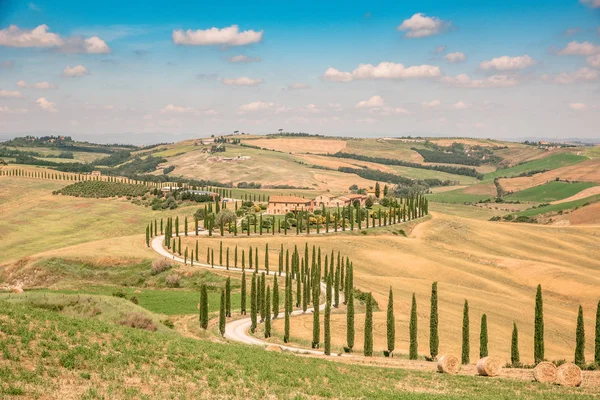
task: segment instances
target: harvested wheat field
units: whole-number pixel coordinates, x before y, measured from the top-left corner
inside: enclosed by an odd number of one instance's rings
[[[595,195],[600,194],[600,186],[596,186],[586,189],[585,189],[574,195],[567,198],[555,201],[550,204],[558,204],[562,203],[569,202],[590,197]]]
[[[244,142],[250,145],[289,153],[315,153],[319,154],[330,153],[334,153],[342,151],[346,148],[346,141],[341,139],[330,139],[326,140],[322,139],[304,138],[295,138],[260,139],[244,140]]]
[[[558,177],[560,180],[592,182],[600,183],[600,160],[589,160],[577,164],[559,168],[546,172],[537,174],[530,177],[521,177],[505,179],[500,179],[500,183],[505,191],[515,192],[556,180]]]

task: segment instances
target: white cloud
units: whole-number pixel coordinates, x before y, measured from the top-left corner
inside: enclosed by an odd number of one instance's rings
[[[586,104],[582,103],[570,103],[569,106],[570,109],[574,111],[582,111],[587,109],[588,108]]]
[[[204,30],[193,30],[189,29],[185,31],[181,30],[174,30],[172,34],[172,39],[175,44],[180,45],[194,45],[198,46],[209,45],[217,45],[234,46],[251,44],[260,42],[262,39],[263,31],[258,31],[249,30],[240,32],[237,24],[232,26],[220,29],[215,27]]]
[[[264,83],[264,79],[255,79],[247,77],[241,77],[237,78],[225,78],[221,80],[222,83],[226,85],[235,86],[256,86],[261,84]]]
[[[16,109],[10,108],[6,106],[0,106],[0,113],[15,114],[20,114],[25,113],[29,110],[22,108],[18,108]]]
[[[584,4],[592,8],[600,8],[600,0],[580,0],[580,4]]]
[[[523,56],[517,56],[515,57],[505,56],[494,58],[491,60],[482,62],[480,65],[480,69],[488,70],[493,69],[502,71],[511,70],[521,70],[533,65],[537,62],[527,54]]]
[[[176,113],[174,114],[191,113],[195,111],[192,108],[188,107],[179,106],[172,104],[167,104],[161,111],[161,113]]]
[[[403,64],[390,62],[382,62],[376,66],[369,64],[361,64],[351,72],[346,72],[340,71],[334,68],[328,68],[323,75],[323,79],[336,82],[349,82],[354,80],[377,79],[404,79],[427,78],[435,78],[441,75],[439,66],[424,65],[405,67]]]
[[[587,56],[600,53],[600,46],[587,41],[583,42],[572,41],[567,44],[568,45],[557,53],[560,55],[578,55]]]
[[[289,91],[294,90],[301,90],[310,88],[310,85],[303,83],[293,83],[289,85],[285,88],[285,89]]]
[[[440,45],[436,47],[434,51],[436,52],[434,53],[440,54],[445,52],[447,48],[445,45]]]
[[[36,99],[36,102],[42,110],[48,111],[53,113],[58,111],[57,110],[55,104],[44,97],[43,97]]]
[[[256,101],[254,102],[248,103],[241,106],[240,105],[239,112],[242,113],[267,112],[271,112],[280,113],[288,111],[290,109],[272,102]]]
[[[563,85],[576,83],[583,82],[595,81],[598,77],[598,71],[585,67],[573,72],[564,72],[554,76],[546,75],[548,74],[542,75],[542,80],[552,83],[559,84],[563,84]]]
[[[451,24],[452,22],[444,21],[436,17],[428,17],[421,13],[416,13],[409,19],[403,21],[402,24],[397,27],[397,30],[406,31],[405,37],[412,38],[418,38],[430,36],[438,34],[446,30]]]
[[[461,100],[461,101],[456,102],[452,107],[457,110],[462,110],[470,108],[470,105]]]
[[[370,99],[362,101],[359,101],[355,106],[356,109],[369,109],[382,107],[386,104],[385,103],[384,99],[380,96],[379,95],[375,95],[370,98]]]
[[[321,111],[321,110],[317,105],[313,104],[309,104],[304,108],[308,111],[312,113],[320,113]]]
[[[0,46],[24,48],[57,48],[60,52],[77,53],[109,53],[110,49],[107,44],[103,40],[96,36],[88,38],[80,37],[71,37],[63,38],[57,34],[49,32],[49,26],[42,24],[31,30],[21,29],[17,25],[12,25],[7,28],[0,30]]]
[[[598,55],[593,55],[586,58],[586,61],[589,66],[597,68],[600,68],[600,54],[596,54]]]
[[[442,82],[450,86],[469,88],[486,88],[509,87],[518,85],[519,81],[514,77],[506,75],[495,75],[482,79],[472,79],[466,74],[461,74],[454,77],[448,76],[442,78]]]
[[[26,81],[20,80],[15,84],[19,87],[24,88],[42,89],[41,90],[51,89],[55,89],[57,85],[47,82],[39,82],[31,84],[28,84]]]
[[[453,52],[455,53],[450,53],[445,56],[444,58],[450,63],[460,63],[465,61],[466,60],[466,56],[464,53],[460,52]]]
[[[71,68],[70,66],[66,66],[63,72],[63,75],[67,77],[80,77],[85,75],[89,75],[89,70],[88,72],[87,68],[82,65],[78,65]]]
[[[243,55],[237,55],[229,58],[229,62],[234,63],[244,63],[257,62],[261,61],[261,57],[250,57]]]
[[[425,108],[435,108],[441,105],[441,101],[439,100],[432,100],[430,101],[426,101],[422,102],[422,106]]]
[[[18,98],[23,97],[20,91],[18,91],[4,90],[0,89],[0,98]]]

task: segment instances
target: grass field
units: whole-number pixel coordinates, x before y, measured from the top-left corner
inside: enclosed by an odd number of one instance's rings
[[[537,186],[505,196],[506,200],[517,201],[524,201],[545,203],[565,199],[574,195],[588,188],[596,186],[596,184],[591,182],[576,182],[570,183],[557,181],[553,181],[546,184]]]
[[[515,177],[522,173],[533,171],[551,170],[566,166],[577,164],[588,159],[587,157],[566,153],[558,153],[560,154],[555,154],[539,159],[534,160],[505,169],[498,170],[494,172],[491,172],[485,175],[484,180],[492,180],[498,177]]]
[[[515,214],[521,216],[526,216],[530,217],[538,215],[543,214],[554,212],[558,212],[573,209],[578,207],[582,207],[587,204],[596,202],[600,201],[600,195],[597,195],[577,200],[569,202],[565,202],[556,204],[552,204],[542,207],[525,210]]]
[[[486,194],[467,193],[466,190],[468,190],[463,188],[459,189],[426,195],[431,202],[450,203],[464,203],[468,202],[473,203],[495,197],[494,195]]]

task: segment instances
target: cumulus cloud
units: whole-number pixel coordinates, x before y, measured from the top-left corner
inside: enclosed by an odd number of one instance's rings
[[[586,61],[589,66],[597,68],[600,68],[600,54],[595,54],[597,55],[593,55],[586,58]]]
[[[552,83],[565,85],[570,84],[585,82],[595,81],[598,77],[598,71],[585,67],[580,69],[573,72],[564,72],[557,75],[551,76],[546,74],[542,76],[542,80]]]
[[[588,108],[586,104],[582,103],[570,103],[568,108],[574,111],[582,111],[587,109]]]
[[[18,98],[23,97],[20,91],[18,91],[4,90],[0,89],[0,98]]]
[[[537,62],[527,54],[523,56],[517,56],[515,57],[505,56],[494,58],[491,60],[480,63],[480,68],[484,70],[491,70],[491,69],[503,71],[510,70],[521,70],[533,65]]]
[[[439,100],[433,100],[429,101],[426,101],[422,102],[422,106],[425,108],[433,108],[437,107],[441,105],[441,101]]]
[[[466,56],[464,53],[460,52],[453,52],[455,53],[450,53],[445,56],[444,58],[450,63],[460,63],[465,61],[466,60]]]
[[[293,83],[288,85],[285,89],[289,91],[296,90],[301,90],[310,88],[310,85],[304,83],[300,83],[296,82],[298,83]]]
[[[257,43],[262,41],[263,31],[253,31],[255,30],[240,31],[237,25],[219,29],[215,27],[204,30],[193,30],[189,29],[185,31],[181,30],[174,30],[172,34],[172,39],[175,44],[180,45],[191,45],[200,46],[213,45],[236,46]]]
[[[567,44],[568,45],[557,53],[560,55],[575,55],[588,56],[600,53],[600,46],[587,41],[583,42],[572,41]]]
[[[12,108],[5,106],[0,106],[0,113],[14,114],[18,114],[25,113],[29,110],[22,108]]]
[[[12,25],[7,28],[0,30],[0,46],[23,48],[55,48],[61,52],[78,53],[89,53],[102,54],[110,52],[110,48],[103,40],[96,36],[86,38],[77,36],[64,38],[57,34],[49,32],[49,27],[44,24],[38,26],[32,30],[22,29],[15,25]]]
[[[55,89],[57,85],[47,82],[39,82],[31,84],[28,84],[26,81],[20,80],[15,84],[19,87],[22,88],[29,88],[45,90],[48,89]]]
[[[243,55],[237,55],[229,58],[228,61],[232,63],[243,63],[258,62],[262,61],[260,57],[250,57]]]
[[[359,101],[355,106],[356,109],[368,109],[382,107],[386,104],[384,100],[381,96],[377,95],[375,95],[368,99],[369,100]]]
[[[225,78],[221,80],[222,83],[226,85],[233,86],[256,86],[261,84],[264,83],[264,79],[255,79],[243,76],[244,77],[234,78]]]
[[[36,102],[42,110],[54,113],[55,112],[57,112],[56,105],[52,102],[43,97],[36,99]]]
[[[436,17],[429,17],[421,13],[416,13],[410,18],[402,22],[402,24],[397,27],[397,30],[405,31],[405,37],[412,38],[418,38],[432,36],[443,32],[449,28],[452,22],[442,20]]]
[[[403,64],[390,62],[382,62],[375,66],[371,64],[361,64],[351,72],[343,72],[331,67],[327,69],[323,75],[323,79],[336,82],[349,82],[355,80],[378,79],[404,79],[427,78],[435,78],[440,76],[441,72],[439,66],[424,65],[405,67]]]
[[[600,0],[580,0],[580,3],[592,8],[600,8]]]
[[[179,106],[172,104],[167,104],[161,111],[161,113],[165,113],[166,114],[171,113],[180,114],[187,113],[191,113],[195,111],[192,108],[188,107]]]
[[[284,112],[289,111],[289,108],[280,105],[273,102],[257,101],[245,104],[239,107],[239,112],[242,113],[268,112],[280,113]]]
[[[461,101],[456,102],[452,107],[457,110],[462,110],[470,108],[470,105],[461,100]]]
[[[70,66],[66,66],[64,70],[63,71],[63,75],[67,77],[79,77],[87,75],[89,75],[89,70],[88,72],[87,68],[82,65],[78,65],[71,68]]]
[[[495,75],[482,79],[472,79],[466,74],[462,74],[455,76],[447,76],[442,78],[442,82],[450,86],[469,88],[486,88],[509,87],[518,85],[519,81],[514,77],[506,75]]]

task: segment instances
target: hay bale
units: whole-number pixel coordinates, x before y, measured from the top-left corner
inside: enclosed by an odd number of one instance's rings
[[[581,385],[583,380],[582,372],[580,368],[576,365],[572,363],[566,363],[557,368],[557,383],[563,386],[570,386],[577,387]]]
[[[16,294],[20,294],[24,292],[22,288],[23,287],[15,287],[11,289],[11,292]]]
[[[483,358],[478,361],[477,366],[477,373],[481,376],[487,376],[491,377],[496,376],[500,373],[501,368],[501,362],[497,358],[488,356]]]
[[[437,366],[438,372],[450,374],[456,374],[460,369],[460,363],[458,358],[452,355],[444,355],[438,358]]]
[[[272,344],[266,347],[266,351],[279,352],[279,353],[282,352],[282,348],[281,347],[277,345]]]
[[[546,383],[555,383],[557,378],[557,367],[553,363],[549,362],[541,362],[534,368],[533,372],[534,378],[537,382]]]

